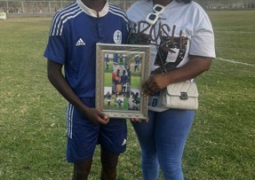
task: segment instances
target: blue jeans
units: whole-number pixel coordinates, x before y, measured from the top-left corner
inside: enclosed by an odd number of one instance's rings
[[[155,112],[149,111],[149,122],[133,123],[133,126],[138,137],[142,152],[142,162],[143,180],[155,180],[158,178],[159,166],[162,170],[163,174],[165,180],[184,180],[182,170],[181,161],[186,139],[193,122],[194,116],[194,111],[182,110],[170,109],[163,112]]]

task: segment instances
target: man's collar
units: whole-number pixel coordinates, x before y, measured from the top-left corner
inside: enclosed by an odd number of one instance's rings
[[[84,4],[81,0],[77,0],[77,3],[82,10],[87,14],[93,17],[102,17],[104,16],[108,13],[109,9],[109,4],[107,0],[106,3],[102,10],[100,12],[99,11],[97,15],[97,12],[95,10],[91,9]]]

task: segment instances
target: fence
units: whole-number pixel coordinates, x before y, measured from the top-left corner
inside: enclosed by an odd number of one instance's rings
[[[47,14],[52,14],[61,9],[62,9],[72,3],[74,1],[20,1],[0,0],[0,12],[4,12],[8,14],[39,14],[37,15],[42,14],[40,15]],[[241,1],[235,0],[224,0],[220,1],[210,0],[195,0],[199,3],[206,9],[248,9],[255,8],[255,0],[245,0]],[[126,10],[137,0],[111,0],[109,1],[119,6],[125,10]]]
[[[1,10],[7,13],[7,14],[16,13],[20,14],[25,13],[53,13],[67,6],[73,2],[71,1],[0,1],[0,10],[3,9]]]
[[[4,12],[8,14],[12,13],[16,13],[20,14],[25,13],[53,13],[66,7],[72,3],[74,2],[72,1],[11,1],[7,0],[5,1],[0,1],[0,12]],[[113,1],[111,2],[119,6],[125,10],[135,1],[126,1],[121,0],[117,1]]]

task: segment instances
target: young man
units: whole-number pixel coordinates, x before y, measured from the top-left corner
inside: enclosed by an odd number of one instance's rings
[[[117,69],[116,73],[112,73],[112,81],[113,85],[112,83],[113,87],[113,91],[117,94],[120,92],[121,92],[120,86],[121,80],[120,71],[121,70]]]
[[[105,97],[107,101],[107,106],[110,106],[111,100],[111,95],[109,91],[108,91],[106,95],[105,96]]]
[[[140,57],[138,55],[135,57],[135,61],[134,72],[139,71]]]
[[[95,108],[95,92],[96,42],[107,43],[126,43],[128,31],[127,26],[128,21],[124,12],[119,8],[110,4],[104,0],[78,0],[55,15],[52,22],[48,44],[45,52],[45,56],[48,60],[48,77],[53,86],[56,88],[69,103],[67,107],[67,152],[66,154],[68,162],[74,163],[73,180],[87,180],[91,167],[93,154],[97,144],[101,144],[101,161],[102,165],[101,174],[101,180],[116,180],[116,170],[119,154],[125,151],[127,131],[126,122],[124,119],[110,119],[99,110]],[[63,75],[61,70],[63,66],[65,71]]]
[[[109,55],[107,54],[105,58],[106,66],[106,70],[110,69],[109,68]]]
[[[119,56],[119,60],[120,64],[123,64],[123,55],[121,53]]]
[[[126,70],[123,70],[122,72],[121,79],[122,89],[122,93],[125,95],[127,88],[128,76],[126,74]]]

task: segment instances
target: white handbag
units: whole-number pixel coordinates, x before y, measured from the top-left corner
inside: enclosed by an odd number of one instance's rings
[[[178,109],[197,110],[198,108],[198,97],[199,95],[197,87],[195,82],[191,82],[187,81],[185,82],[181,82],[168,85],[167,88],[160,93],[160,98],[162,106],[169,108]]]

